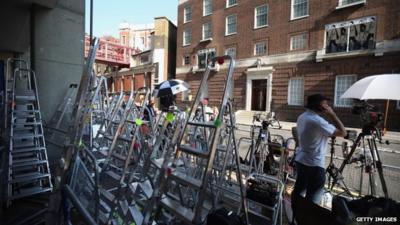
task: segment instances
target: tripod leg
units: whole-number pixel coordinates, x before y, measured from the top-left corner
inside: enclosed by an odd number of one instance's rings
[[[351,150],[347,157],[344,160],[341,165],[339,169],[339,173],[342,174],[345,167],[349,162],[353,155],[362,138],[364,137],[364,134],[362,133],[360,133],[357,138],[355,142],[353,144],[351,148]],[[338,180],[337,178],[334,178],[332,182],[332,186],[331,187],[333,190],[333,187],[337,184]]]
[[[379,175],[382,187],[383,192],[385,196],[385,198],[388,198],[388,192],[386,183],[383,172],[382,162],[381,162],[375,139],[374,137],[372,140],[370,140],[371,151],[372,157],[375,162],[375,165],[378,171],[378,175]],[[375,157],[376,155],[376,159],[375,161]]]

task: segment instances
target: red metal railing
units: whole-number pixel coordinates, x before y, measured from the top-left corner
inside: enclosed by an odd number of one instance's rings
[[[130,59],[132,54],[136,52],[135,51],[134,49],[120,44],[105,40],[100,38],[99,49],[97,50],[96,57],[96,62],[101,62],[106,64],[110,64],[117,65],[124,67],[129,67],[130,63]],[[90,43],[89,36],[85,36],[85,57],[87,57],[89,50]]]

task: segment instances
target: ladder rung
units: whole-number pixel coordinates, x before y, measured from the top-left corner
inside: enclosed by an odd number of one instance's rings
[[[27,161],[23,161],[23,163],[20,159],[20,162],[15,162],[19,160],[15,160],[12,165],[12,168],[28,166],[32,166],[37,165],[46,164],[47,162],[47,160],[43,160]]]
[[[117,181],[120,181],[121,177],[120,175],[111,170],[109,170],[104,173],[113,179]]]
[[[130,206],[129,209],[129,213],[133,219],[134,220],[133,222],[137,225],[142,225],[143,221],[143,216],[141,212],[134,206]]]
[[[40,179],[49,178],[50,176],[50,174],[45,174],[37,172],[33,172],[31,173],[27,173],[19,175],[14,175],[14,179],[12,179],[11,183],[25,182],[30,181],[34,181]]]
[[[13,149],[15,150],[17,148],[34,147],[35,147],[35,145],[33,141],[34,140],[27,140],[29,141],[13,142]]]
[[[14,140],[19,139],[23,139],[38,138],[43,137],[43,135],[41,134],[26,134],[22,135],[14,134],[15,135],[11,138]]]
[[[116,159],[120,160],[121,161],[125,161],[127,157],[120,154],[114,152],[113,154],[112,152],[112,156]]]
[[[188,145],[180,145],[178,149],[181,151],[201,157],[206,158],[209,156],[209,152],[207,151],[202,151],[196,148],[192,147]]]
[[[52,191],[52,187],[42,188],[44,187],[34,187],[30,188],[24,189],[19,189],[19,192],[21,193],[13,195],[10,200],[16,199],[32,195],[46,192],[51,191]]]
[[[15,114],[20,113],[40,113],[40,112],[39,110],[25,109],[17,109],[12,111],[14,112],[12,113],[17,113]]]
[[[161,200],[161,204],[169,210],[175,213],[179,218],[183,220],[187,223],[191,224],[193,222],[194,218],[194,214],[191,210],[187,208],[182,206],[181,204],[167,196],[166,196]]]
[[[216,128],[216,126],[215,126],[213,121],[207,122],[200,122],[188,121],[187,124],[190,125],[204,127],[212,128]]]
[[[25,122],[13,123],[15,122],[11,123],[15,126],[20,126],[35,125],[40,125],[43,123],[39,122]]]
[[[109,206],[113,205],[113,200],[114,202],[115,196],[113,194],[106,190],[102,188],[100,190],[100,194],[105,203]]]
[[[123,201],[118,201],[118,207],[117,207],[120,214],[121,215],[122,215],[126,216],[127,213],[129,208],[128,202],[125,200],[121,200]]]
[[[126,142],[130,142],[133,141],[129,138],[121,136],[120,136],[117,138]]]
[[[202,181],[189,176],[179,171],[176,170],[172,172],[171,177],[174,180],[182,184],[184,184],[193,187],[197,189],[200,189],[202,186]]]

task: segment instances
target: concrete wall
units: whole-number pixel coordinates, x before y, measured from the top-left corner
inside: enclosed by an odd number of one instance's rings
[[[66,0],[58,2],[54,9],[34,8],[34,29],[32,62],[32,66],[36,72],[38,81],[42,113],[44,120],[48,121],[71,83],[79,83],[83,71],[84,55],[84,18],[85,8],[84,1],[78,0]]]
[[[84,25],[85,1],[79,0],[64,0],[59,2],[53,9],[38,7],[33,8],[34,18],[33,16],[34,23],[33,42],[31,47],[33,48],[32,55],[32,68],[36,71],[41,109],[43,119],[48,122],[62,100],[70,84],[75,83],[79,84],[83,70],[84,58]],[[48,152],[50,160],[53,161],[58,158],[61,149],[57,149],[53,146],[48,144]]]

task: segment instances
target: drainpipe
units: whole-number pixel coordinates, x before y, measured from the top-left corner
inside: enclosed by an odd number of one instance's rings
[[[94,42],[93,41],[93,0],[90,0],[90,26],[89,24],[90,28],[90,46],[93,46]]]

